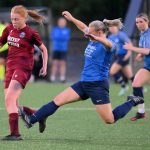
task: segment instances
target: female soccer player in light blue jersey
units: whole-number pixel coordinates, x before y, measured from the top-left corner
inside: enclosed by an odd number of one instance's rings
[[[111,58],[116,45],[112,42],[106,38],[106,27],[103,22],[99,21],[93,21],[87,26],[82,22],[73,17],[69,12],[65,11],[62,13],[65,18],[73,23],[84,33],[90,38],[89,44],[87,46],[85,50],[85,62],[83,70],[81,76],[81,80],[65,90],[54,98],[54,100],[43,106],[36,112],[33,115],[29,116],[20,108],[19,111],[22,118],[28,127],[31,127],[35,123],[39,121],[43,118],[46,118],[54,113],[61,106],[68,103],[86,99],[91,98],[92,101],[96,108],[96,110],[101,118],[105,121],[104,122],[109,124],[114,123],[119,119],[123,117],[130,111],[132,107],[144,102],[142,98],[136,98],[136,100],[134,96],[128,96],[128,101],[117,107],[113,111],[109,98],[109,70],[111,62]]]
[[[112,65],[110,71],[110,75],[114,76],[117,82],[120,83],[121,87],[121,89],[119,93],[117,94],[120,96],[124,95],[127,89],[126,82],[124,81],[124,77],[121,75],[123,75],[129,80],[133,81],[133,75],[132,68],[129,62],[130,60],[131,51],[127,51],[129,50],[123,48],[123,46],[125,43],[129,43],[131,42],[129,38],[126,34],[125,32],[121,31],[123,25],[120,19],[109,20],[105,19],[104,20],[103,22],[108,25],[110,34],[109,36],[109,40],[110,39],[116,43],[117,43],[118,47],[117,51],[116,49],[115,57],[116,59]]]
[[[136,97],[137,96],[143,97],[143,93],[142,86],[149,81],[150,81],[150,35],[149,20],[147,15],[143,13],[141,14],[139,14],[136,18],[136,25],[139,31],[141,31],[141,33],[139,43],[139,47],[134,47],[133,45],[129,44],[125,44],[124,48],[128,49],[129,50],[137,52],[138,54],[136,58],[139,62],[143,56],[144,58],[144,67],[142,68],[136,73],[135,78],[132,84],[133,88],[133,93]],[[132,121],[136,121],[138,119],[146,118],[146,115],[144,107],[144,103],[138,106],[138,111],[135,116],[136,117],[131,118]]]

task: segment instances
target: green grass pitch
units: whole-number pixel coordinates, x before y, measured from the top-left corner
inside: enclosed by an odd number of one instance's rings
[[[98,115],[95,111],[94,106],[90,100],[86,100],[88,101],[83,101],[66,105],[61,108],[52,116],[48,118],[47,123],[47,127],[44,133],[42,134],[38,132],[38,123],[32,128],[28,130],[20,119],[20,130],[24,140],[17,142],[10,142],[0,141],[0,150],[150,150],[150,119],[144,120],[140,120],[136,122],[132,122],[128,119],[136,113],[136,107],[123,119],[112,125],[105,124],[100,120]],[[20,104],[33,107],[38,108],[44,104],[52,100],[53,97],[68,86],[68,84],[58,84],[38,83],[33,84],[28,84],[27,88],[23,92],[20,98]],[[1,82],[0,91],[0,138],[8,134],[8,120],[6,111],[4,105],[4,100],[2,83]],[[126,100],[126,96],[131,93],[131,87],[125,96],[121,97],[116,96],[119,90],[119,85],[111,84],[110,89],[110,96],[113,108]],[[150,116],[150,86],[148,85],[148,91],[145,95],[145,100],[148,116]]]

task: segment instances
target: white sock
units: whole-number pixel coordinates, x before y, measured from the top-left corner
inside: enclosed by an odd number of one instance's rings
[[[51,78],[51,81],[55,81],[56,79],[56,77],[55,76],[51,76],[50,80]]]
[[[65,80],[65,76],[60,76],[60,80],[63,81]]]
[[[145,113],[145,104],[143,103],[144,104],[139,104],[138,107],[138,112],[141,113]]]

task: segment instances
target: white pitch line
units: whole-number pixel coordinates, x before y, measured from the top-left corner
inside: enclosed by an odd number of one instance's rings
[[[68,111],[77,111],[75,110],[84,111],[92,111],[96,109],[94,108],[76,108],[72,107],[68,107],[66,108],[62,108],[58,109],[61,110],[65,111],[63,110]],[[4,108],[0,107],[0,110],[7,110]],[[36,109],[40,109],[38,108],[33,108]]]
[[[92,108],[88,107],[83,108],[85,107],[77,108],[72,107],[68,107],[66,108],[61,108],[58,110],[65,111],[95,111],[95,108],[90,107]],[[0,107],[0,111],[7,110],[4,108]],[[134,108],[130,111],[137,111],[137,108]],[[150,108],[146,108],[145,111],[150,111]],[[36,109],[40,109],[38,108],[33,108]]]

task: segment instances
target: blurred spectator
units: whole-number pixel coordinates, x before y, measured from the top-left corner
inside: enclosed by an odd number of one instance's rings
[[[4,80],[5,72],[5,67],[6,59],[8,51],[8,44],[5,44],[4,46],[0,48],[0,80]],[[7,25],[7,23],[3,21],[1,22],[0,23],[0,37],[2,35],[3,31]]]
[[[67,23],[65,19],[63,18],[59,18],[57,24],[57,26],[53,28],[51,32],[50,37],[52,44],[52,59],[51,74],[50,78],[51,82],[54,82],[56,79],[57,72],[58,73],[60,74],[60,80],[61,82],[65,82],[66,80],[66,60],[68,48],[68,44],[70,39],[70,30],[67,26],[66,28]]]

